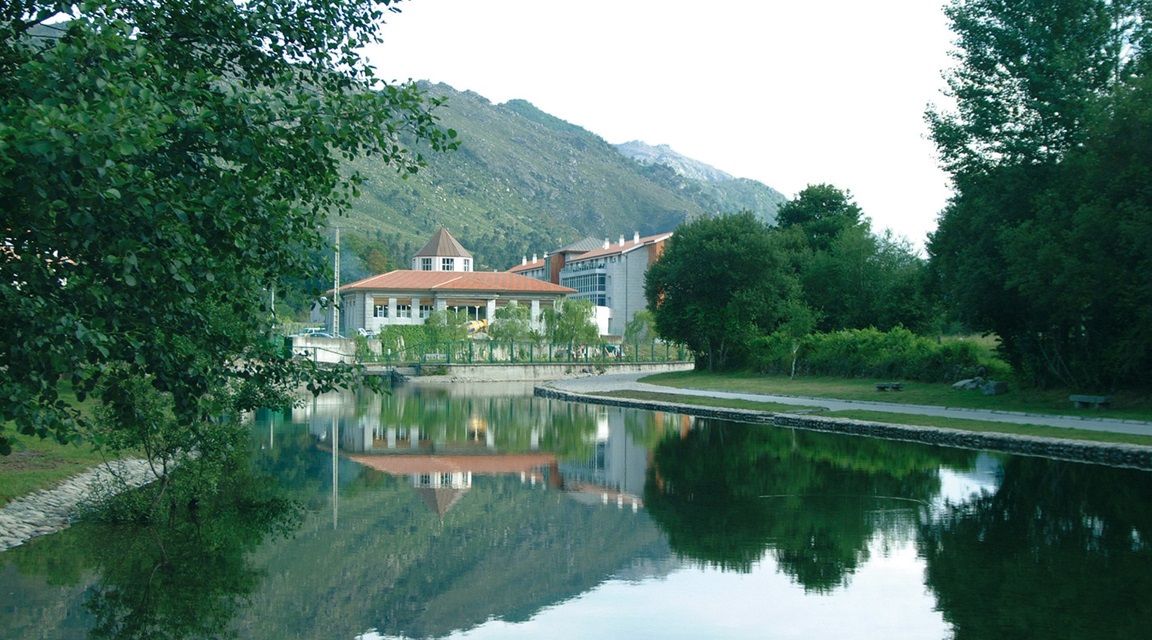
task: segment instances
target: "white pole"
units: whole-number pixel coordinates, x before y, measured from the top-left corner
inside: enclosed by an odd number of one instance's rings
[[[335,227],[335,234],[334,282],[333,319],[333,334],[337,337],[341,337],[340,324],[340,227]]]

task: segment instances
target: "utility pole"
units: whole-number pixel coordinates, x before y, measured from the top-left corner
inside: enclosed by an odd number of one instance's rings
[[[333,309],[333,334],[337,337],[341,337],[340,324],[340,227],[335,227],[335,247],[334,270],[334,286]]]

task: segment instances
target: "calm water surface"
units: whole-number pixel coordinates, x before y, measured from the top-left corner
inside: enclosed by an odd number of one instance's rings
[[[290,412],[261,412],[253,418],[254,469],[230,504],[191,528],[80,526],[0,554],[0,638],[329,638],[360,640],[411,638],[822,638],[865,639],[1152,638],[1152,476],[1147,472],[698,419],[672,414],[588,406],[533,398],[530,385],[466,384],[401,388],[388,397],[326,396]]]

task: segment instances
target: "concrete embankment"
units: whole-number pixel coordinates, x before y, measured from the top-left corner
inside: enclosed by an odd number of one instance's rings
[[[786,428],[793,428],[921,443],[925,444],[1046,457],[1070,461],[1102,464],[1152,470],[1152,447],[1056,438],[1045,438],[1021,435],[973,432],[954,429],[891,424],[840,418],[709,407],[677,403],[598,396],[542,385],[534,388],[537,396],[571,401],[685,414],[701,417],[762,424]]]

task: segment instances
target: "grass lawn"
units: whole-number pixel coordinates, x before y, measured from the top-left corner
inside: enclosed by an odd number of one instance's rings
[[[0,505],[6,504],[14,498],[41,489],[51,488],[70,477],[104,462],[104,456],[91,450],[90,445],[61,445],[52,440],[41,440],[35,437],[21,436],[20,443],[9,456],[0,456]]]
[[[1102,415],[1110,418],[1152,421],[1152,398],[1145,394],[1115,393],[1112,407],[1106,410],[1076,409],[1068,399],[1069,390],[1044,390],[1024,389],[1009,381],[1009,393],[997,396],[986,396],[978,391],[956,391],[947,383],[923,383],[906,380],[902,391],[877,392],[874,383],[890,381],[875,379],[850,379],[826,377],[805,377],[769,376],[745,372],[719,374],[690,371],[657,374],[643,378],[644,382],[679,388],[709,389],[739,392],[888,402],[910,404],[1059,415]]]
[[[700,396],[625,390],[590,394],[596,396],[667,402],[718,408],[728,408],[781,413],[814,413],[820,417],[845,418],[885,423],[954,429],[975,432],[1033,436],[1037,437],[1082,440],[1094,442],[1132,444],[1152,447],[1152,436],[1145,436],[1034,425],[991,422],[974,420],[857,410],[847,411],[822,411],[818,408],[734,399],[714,398]]]
[[[90,445],[62,445],[51,439],[43,440],[37,437],[21,435],[10,456],[0,456],[0,505],[6,504],[14,498],[37,490],[50,488],[77,474],[103,463],[105,459],[102,455],[93,451]],[[96,405],[96,400],[91,397],[79,403],[66,382],[61,384],[61,397],[83,412],[91,412]]]

